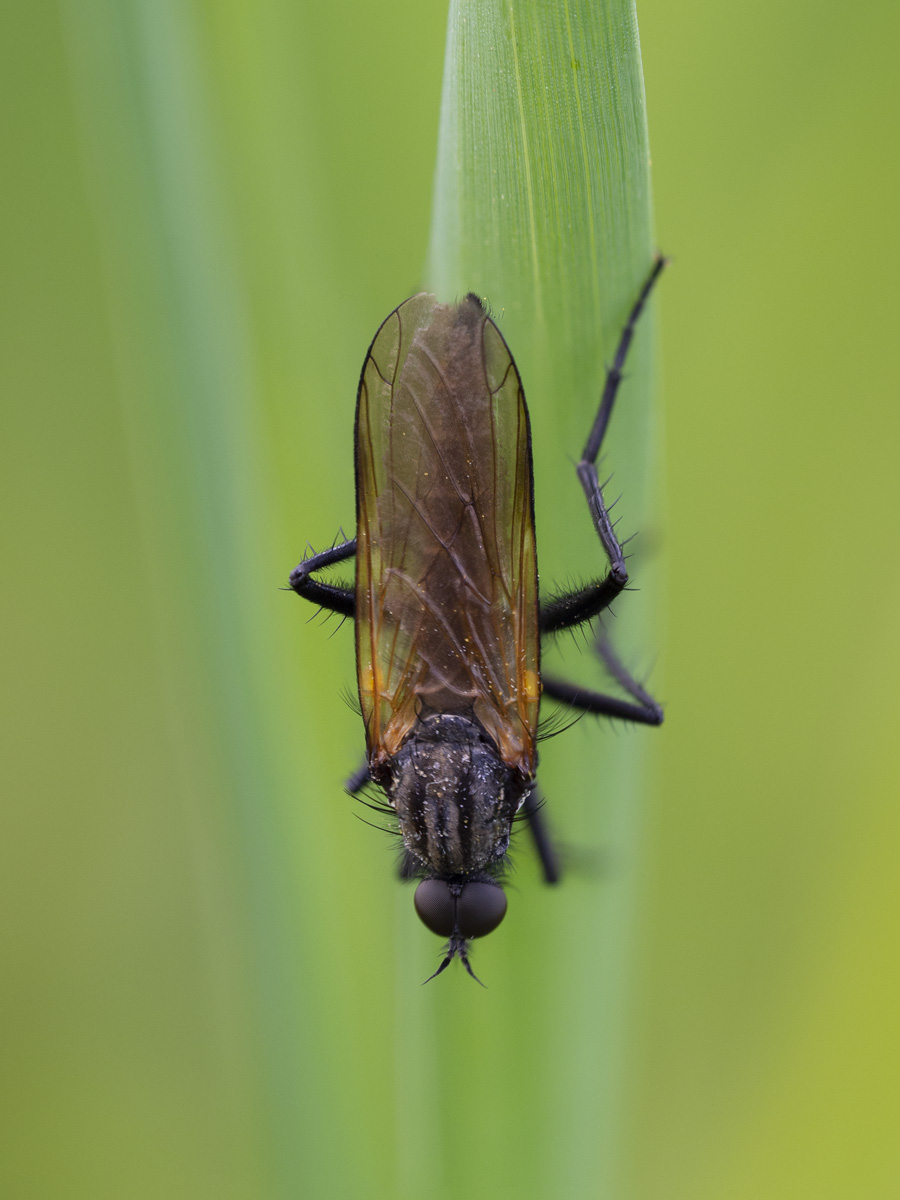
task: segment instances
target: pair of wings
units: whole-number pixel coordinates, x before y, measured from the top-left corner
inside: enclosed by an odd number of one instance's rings
[[[529,420],[517,368],[500,334],[474,295],[451,307],[424,293],[407,300],[381,325],[364,362],[358,397],[356,428],[357,527],[356,628],[359,695],[366,727],[370,766],[375,769],[397,753],[418,720],[434,712],[474,716],[493,740],[504,763],[531,775],[535,764],[535,735],[540,695],[538,608]]]

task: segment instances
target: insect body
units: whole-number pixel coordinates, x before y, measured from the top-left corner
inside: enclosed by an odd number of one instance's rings
[[[628,319],[578,471],[610,567],[605,577],[540,607],[538,597],[529,419],[518,371],[502,337],[474,294],[452,307],[420,293],[391,313],[377,333],[363,364],[356,413],[357,537],[302,562],[291,574],[291,588],[312,602],[355,619],[359,697],[366,730],[367,767],[351,781],[351,791],[371,780],[383,790],[400,826],[409,873],[421,876],[414,902],[422,922],[449,942],[439,973],[458,955],[470,973],[468,941],[496,929],[507,910],[499,880],[515,815],[525,809],[548,882],[559,876],[540,813],[535,782],[537,720],[542,693],[572,708],[653,724],[662,721],[661,709],[628,674],[603,640],[598,648],[631,702],[540,677],[540,636],[592,620],[620,594],[628,577],[598,482],[595,464],[614,402],[634,324],[664,263],[659,259]],[[324,583],[313,573],[356,554],[355,590]]]

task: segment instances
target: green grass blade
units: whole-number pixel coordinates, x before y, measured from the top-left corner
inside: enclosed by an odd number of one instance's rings
[[[635,10],[630,0],[550,5],[534,0],[453,0],[450,16],[427,284],[445,298],[473,290],[487,297],[520,367],[533,418],[541,589],[602,572],[604,564],[571,463],[581,450],[622,324],[653,261],[648,140]],[[512,902],[518,913],[490,953],[490,982],[518,1004],[515,1048],[507,1036],[504,1069],[511,1096],[530,1096],[542,1131],[542,1153],[525,1144],[510,1169],[519,1194],[583,1194],[615,1195],[615,1150],[640,825],[639,776],[651,733],[631,733],[618,738],[588,720],[544,748],[541,779],[548,794],[548,815],[560,837],[614,867],[573,871],[558,895],[545,892],[528,867],[528,886]],[[621,491],[624,536],[657,520],[650,506],[654,445],[651,401],[653,332],[651,316],[641,323],[606,450],[617,479],[611,497]],[[648,596],[628,595],[616,607],[615,638],[638,671],[656,654]],[[442,1023],[462,1045],[475,1015],[448,1005]],[[597,684],[601,677],[581,656],[568,654],[567,670]],[[543,1082],[534,1096],[535,1072]]]

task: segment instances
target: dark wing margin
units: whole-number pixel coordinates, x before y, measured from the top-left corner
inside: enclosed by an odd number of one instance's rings
[[[533,489],[528,416],[518,372],[501,335],[474,297],[456,306],[438,305],[433,296],[421,293],[400,306],[382,325],[365,360],[359,390],[356,427],[357,533],[356,633],[359,691],[372,767],[395,755],[420,716],[433,712],[468,714],[479,720],[507,764],[531,775],[540,692],[537,581],[532,499]]]

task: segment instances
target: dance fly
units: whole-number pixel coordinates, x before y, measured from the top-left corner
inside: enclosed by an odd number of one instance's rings
[[[540,637],[593,621],[620,595],[629,580],[622,550],[610,520],[596,469],[635,325],[666,260],[658,257],[629,315],[580,461],[576,467],[608,564],[607,573],[583,587],[541,603],[538,592],[529,416],[518,370],[502,336],[476,294],[447,306],[424,292],[404,302],[383,321],[365,357],[358,391],[355,433],[357,537],[304,559],[289,576],[298,595],[355,621],[358,693],[366,734],[366,766],[347,783],[352,793],[371,783],[380,789],[403,837],[405,877],[419,877],[413,903],[423,924],[448,942],[437,975],[457,956],[471,975],[469,943],[497,929],[508,908],[502,880],[513,821],[519,811],[527,818],[547,882],[559,879],[558,863],[545,827],[536,785],[538,715],[542,695],[572,709],[658,726],[663,710],[627,671],[602,635],[595,644],[610,673],[629,696],[627,701],[540,674]],[[317,571],[356,556],[354,589],[316,579]]]

